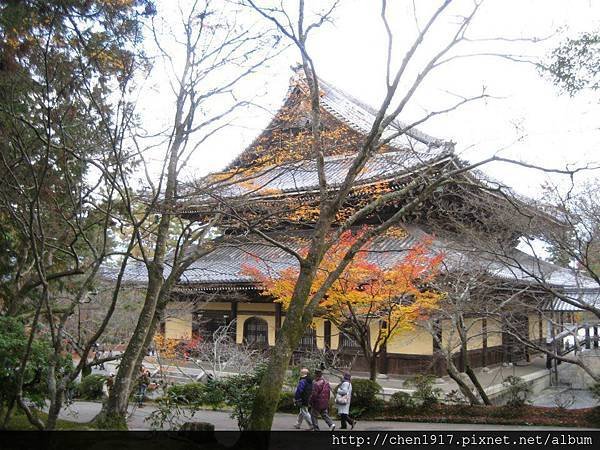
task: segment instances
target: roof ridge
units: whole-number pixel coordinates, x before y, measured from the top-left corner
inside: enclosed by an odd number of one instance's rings
[[[336,86],[319,76],[317,77],[320,87],[325,88],[325,96],[321,97],[321,103],[330,113],[362,132],[369,132],[336,111],[332,105],[327,105],[328,101],[327,92],[334,92],[347,100],[359,108],[375,116],[378,112],[375,108]],[[429,146],[440,146],[448,142],[443,139],[436,138],[416,128],[412,128],[404,133],[414,139]],[[292,79],[300,82],[304,87],[308,87],[305,76],[296,71]],[[409,125],[399,120],[395,120],[390,124],[402,129]]]

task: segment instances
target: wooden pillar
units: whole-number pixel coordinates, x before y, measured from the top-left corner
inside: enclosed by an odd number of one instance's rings
[[[590,330],[590,326],[586,324],[585,327],[585,348],[587,349],[591,349],[591,343]]]
[[[282,323],[282,307],[281,303],[276,303],[275,306],[275,322],[276,328],[278,331],[281,327]]]
[[[548,337],[551,339],[549,343],[547,339],[547,348],[550,352],[554,352],[557,348],[555,340],[555,336],[554,311],[551,311],[551,320],[547,323],[549,323]],[[546,365],[547,369],[552,370],[554,361],[549,352],[546,359]]]
[[[598,331],[599,333],[599,328],[598,326],[594,326],[594,348],[598,348],[599,344],[599,338]]]
[[[276,336],[278,335],[280,328],[281,330],[282,320],[282,307],[281,303],[277,302],[276,304],[275,302],[275,328]]]
[[[482,340],[482,362],[481,360],[482,367],[486,367],[488,359],[487,356],[488,348],[487,323],[487,319],[483,317],[481,326]]]
[[[331,323],[329,320],[325,320],[324,323],[324,348],[328,350],[329,349],[331,348]]]
[[[237,339],[237,328],[239,325],[237,322],[238,307],[238,303],[232,301],[230,304],[230,312],[229,317],[227,320],[227,324],[229,324],[235,321],[235,327],[231,327],[229,330],[231,336],[234,340],[234,343]]]
[[[230,321],[233,321],[237,319],[238,309],[238,303],[236,302],[231,302],[230,305]]]
[[[560,332],[564,331],[565,327],[564,326],[565,318],[564,311],[560,311],[559,315],[560,331]]]
[[[379,358],[379,373],[386,374],[388,373],[388,363],[387,346],[384,345],[381,350]]]

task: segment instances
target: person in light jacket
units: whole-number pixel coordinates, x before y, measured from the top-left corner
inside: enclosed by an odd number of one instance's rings
[[[350,418],[349,415],[352,393],[351,374],[345,373],[342,381],[337,390],[335,401],[337,410],[341,420],[341,429],[346,429],[348,423],[352,430],[357,422],[354,419]]]

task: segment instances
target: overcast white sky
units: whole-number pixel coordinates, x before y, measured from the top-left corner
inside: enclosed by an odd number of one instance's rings
[[[422,86],[411,106],[400,119],[408,122],[428,111],[447,106],[457,99],[448,93],[467,96],[480,93],[484,85],[488,94],[502,98],[473,104],[420,126],[427,134],[457,142],[457,152],[474,161],[503,149],[501,154],[550,167],[563,166],[567,163],[581,164],[600,160],[600,102],[597,95],[585,93],[573,98],[559,95],[555,87],[541,77],[533,66],[489,57],[462,59],[441,69]],[[335,23],[325,26],[312,36],[309,48],[321,77],[367,103],[377,107],[384,93],[385,36],[380,19],[380,2],[376,0],[343,0],[335,16]],[[469,36],[474,38],[497,37],[516,38],[549,36],[561,27],[569,27],[563,36],[600,28],[600,0],[486,0],[475,19]],[[222,168],[244,149],[269,121],[269,113],[255,108],[238,114],[234,126],[208,142],[192,159],[185,176],[191,178]],[[298,60],[296,49],[291,49],[255,77],[257,100],[268,111],[276,111],[285,95],[291,73],[290,67]],[[415,21],[412,12],[412,1],[390,0],[390,20],[397,42],[394,53],[398,61],[415,32]],[[536,196],[545,176],[502,164],[487,167],[486,172],[526,194]],[[494,51],[513,54],[544,55],[559,42],[554,38],[540,43],[491,43],[466,45],[462,51]],[[456,16],[472,7],[472,0],[458,0],[424,46],[425,52],[441,48],[448,39],[448,32],[456,21]],[[166,117],[168,98],[157,94],[162,88],[160,67],[156,67],[154,95],[145,96],[142,109],[148,122]],[[441,0],[417,0],[417,11],[422,21]],[[308,0],[308,7],[319,9],[325,2]]]

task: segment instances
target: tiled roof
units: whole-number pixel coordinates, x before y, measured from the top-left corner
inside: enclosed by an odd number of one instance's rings
[[[264,168],[257,174],[249,174],[243,171],[231,179],[227,179],[221,188],[216,190],[220,196],[231,198],[243,196],[266,196],[290,193],[307,192],[317,189],[319,185],[315,161],[309,160],[304,160]],[[441,159],[447,154],[441,149],[437,149],[428,154],[421,154],[414,152],[390,152],[374,155],[368,162],[357,178],[355,184],[359,186],[378,181],[390,180],[407,173],[436,158]],[[338,187],[343,181],[354,159],[354,155],[349,156],[333,156],[325,158],[325,173],[328,184],[331,188]],[[195,198],[190,201],[202,201],[202,197]],[[196,186],[201,188],[202,181]],[[217,194],[213,186],[213,195]],[[211,183],[210,178],[204,181]]]
[[[252,284],[256,281],[244,271],[246,267],[254,267],[265,273],[275,274],[289,267],[297,267],[297,262],[293,256],[270,243],[242,238],[236,242],[220,245],[215,251],[193,263],[185,272],[180,281],[179,286],[195,286],[248,284]],[[582,288],[593,289],[595,285],[588,280],[579,276],[572,270],[539,260],[525,253],[515,249],[510,258],[486,258],[475,252],[459,251],[454,243],[436,238],[432,244],[432,253],[444,252],[444,271],[462,271],[485,272],[493,277],[511,282],[533,283],[537,280],[528,273],[530,272],[543,277],[546,282],[557,287],[566,288],[579,293]],[[416,226],[406,226],[408,234],[402,238],[387,236],[377,238],[368,249],[368,260],[382,267],[392,267],[404,258],[407,251],[428,234]],[[290,232],[283,235],[272,234],[273,238],[285,243],[296,250],[304,246],[310,232]],[[141,264],[130,264],[125,277],[127,281],[137,283],[146,282],[146,268]],[[105,276],[111,277],[108,271]]]
[[[372,107],[362,102],[345,92],[335,87],[331,84],[319,78],[319,84],[322,92],[321,101],[322,106],[329,112],[337,118],[359,132],[365,134],[369,132],[376,117],[377,111]],[[411,148],[423,151],[431,147],[442,147],[445,143],[443,140],[432,137],[415,128],[406,131],[405,135],[395,139],[390,143],[397,148]],[[407,128],[409,124],[396,120],[390,126],[383,135],[383,139],[394,133]]]
[[[375,155],[371,159],[356,180],[357,185],[376,181],[393,179],[422,165],[439,159],[453,153],[452,144],[430,136],[416,129],[409,129],[403,135],[392,140],[390,144],[392,151]],[[310,191],[319,187],[315,160],[302,160],[261,168],[259,173],[252,173],[242,170],[231,179],[226,179],[218,194],[223,197],[235,197],[243,195],[264,196]],[[322,108],[348,126],[361,134],[369,133],[377,112],[372,108],[323,80],[320,80]],[[325,156],[325,171],[327,182],[331,188],[336,188],[342,182],[348,171],[356,154],[340,156]],[[204,201],[202,196],[194,198],[193,192],[202,191],[203,185],[208,184],[214,193],[214,178],[210,176],[196,182],[194,186],[190,186],[190,199],[191,203]],[[407,128],[407,124],[395,120],[383,134],[384,138]],[[308,89],[304,82],[297,84],[304,90]]]
[[[595,290],[573,291],[567,291],[565,294],[568,299],[572,299],[574,303],[579,303],[589,305],[600,309],[600,293],[597,289]],[[584,309],[573,304],[565,302],[564,300],[557,298],[553,298],[545,307],[546,310],[551,311],[562,311],[569,312],[584,311]]]

